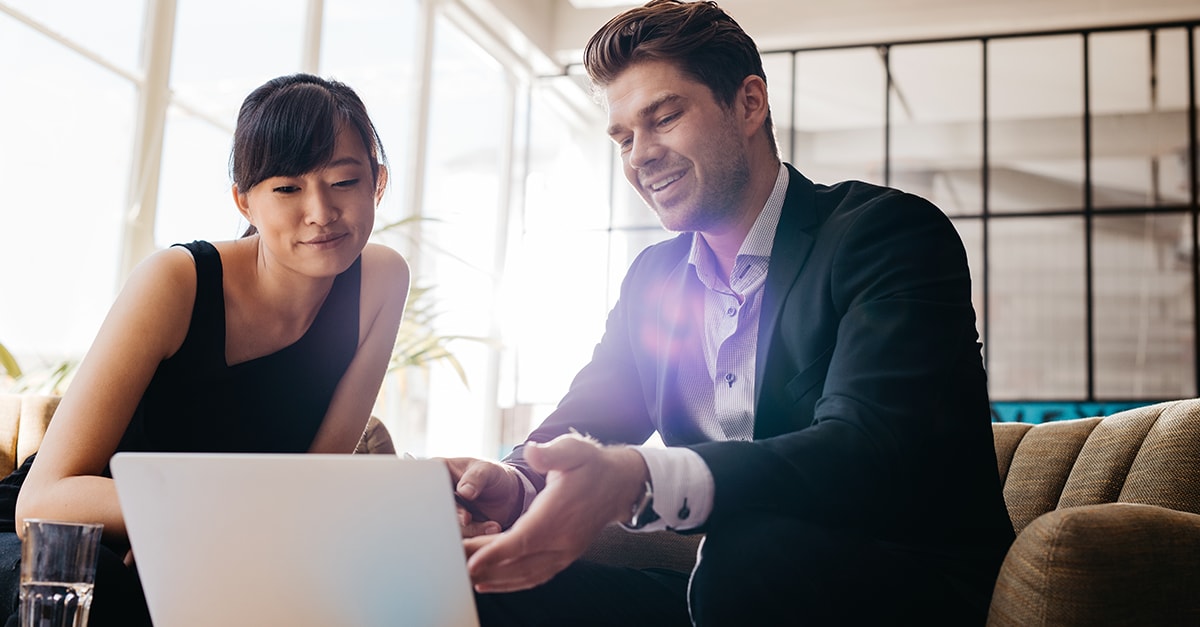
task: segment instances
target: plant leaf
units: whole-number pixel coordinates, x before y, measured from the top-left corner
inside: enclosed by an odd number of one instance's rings
[[[3,344],[0,344],[0,366],[11,378],[16,379],[20,378],[22,374],[21,369],[15,358],[6,348]]]

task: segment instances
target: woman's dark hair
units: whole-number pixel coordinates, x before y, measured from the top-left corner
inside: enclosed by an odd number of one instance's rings
[[[374,183],[378,184],[380,164],[387,162],[381,141],[362,101],[352,89],[343,83],[307,74],[299,73],[273,79],[253,91],[244,101],[239,112],[229,164],[231,178],[242,194],[265,179],[276,176],[297,176],[317,169],[332,161],[337,132],[344,125],[357,133],[367,150]],[[243,237],[257,232],[252,224]]]
[[[593,84],[599,88],[605,88],[630,66],[643,61],[653,60],[670,62],[688,76],[709,88],[718,102],[730,107],[746,77],[756,75],[766,81],[760,54],[754,41],[745,33],[737,22],[713,1],[683,2],[679,0],[653,0],[643,6],[628,10],[615,17],[591,37],[584,49],[584,66]],[[774,144],[773,124],[769,110],[763,126]]]

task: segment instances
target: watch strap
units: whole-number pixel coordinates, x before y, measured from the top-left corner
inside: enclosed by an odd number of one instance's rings
[[[632,505],[631,512],[631,517],[627,527],[634,530],[641,529],[660,518],[653,506],[653,488],[650,481],[646,481],[644,492],[637,502]]]

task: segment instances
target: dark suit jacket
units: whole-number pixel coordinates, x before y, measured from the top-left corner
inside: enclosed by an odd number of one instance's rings
[[[703,530],[757,510],[780,512],[811,522],[859,530],[878,539],[925,547],[938,553],[981,552],[997,565],[1014,537],[1001,493],[991,432],[989,405],[964,248],[952,224],[939,209],[919,197],[861,182],[815,185],[789,166],[791,178],[775,237],[764,293],[756,359],[755,438],[750,442],[710,442],[689,423],[676,392],[676,348],[684,343],[702,341],[703,287],[687,262],[691,233],[647,248],[632,263],[591,362],[580,371],[557,408],[528,439],[545,442],[573,428],[607,443],[641,443],[657,429],[666,445],[691,447],[706,460],[715,481],[714,508]],[[521,469],[540,487],[543,479],[525,466]],[[508,460],[523,467],[519,446]]]

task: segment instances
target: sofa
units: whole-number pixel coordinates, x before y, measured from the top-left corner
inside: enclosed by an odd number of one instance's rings
[[[0,478],[19,467],[38,447],[49,423],[58,405],[59,397],[50,395],[0,393]],[[386,427],[372,415],[355,449],[355,453],[396,453],[394,446]]]
[[[1042,423],[993,423],[993,432],[999,473],[1009,514],[1017,537],[1002,566],[994,592],[988,626],[1200,625],[1200,399],[1183,399],[1120,412],[1113,415]],[[631,533],[610,525],[585,553],[586,559],[637,568],[663,567],[686,571],[692,567],[700,537],[667,532]],[[35,450],[58,402],[56,397],[0,394],[0,462],[13,469]],[[385,426],[373,419],[365,430],[357,452],[395,454]]]

